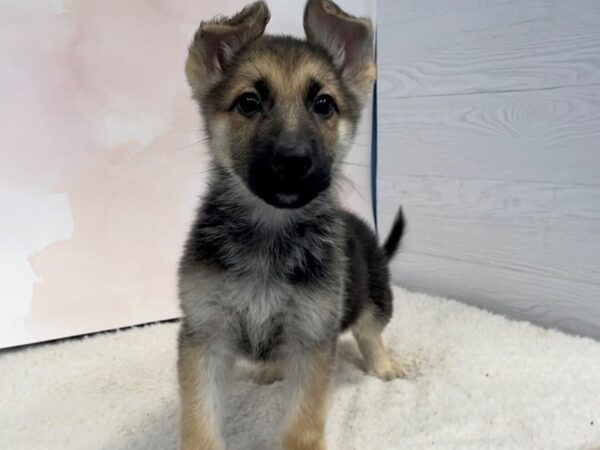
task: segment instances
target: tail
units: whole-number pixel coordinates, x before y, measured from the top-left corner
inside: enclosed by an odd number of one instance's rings
[[[391,230],[383,246],[383,250],[388,260],[392,259],[398,248],[405,229],[405,221],[403,212],[401,207],[400,207],[397,214],[395,219]]]

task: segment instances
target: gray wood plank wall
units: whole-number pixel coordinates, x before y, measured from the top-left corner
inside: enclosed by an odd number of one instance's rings
[[[600,339],[600,0],[402,0],[380,0],[378,4],[378,149],[379,153],[378,204],[380,234],[386,235],[398,204],[404,204],[408,222],[405,244],[392,269],[394,280],[411,289],[448,296],[514,317]]]

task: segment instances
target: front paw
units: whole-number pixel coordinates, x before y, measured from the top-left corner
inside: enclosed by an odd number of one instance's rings
[[[390,381],[399,378],[406,378],[410,368],[392,356],[388,354],[386,356],[378,359],[373,363],[372,367],[368,368],[367,373],[377,377],[385,381]]]

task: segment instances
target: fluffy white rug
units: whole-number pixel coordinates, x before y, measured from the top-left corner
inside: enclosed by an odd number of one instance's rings
[[[363,374],[356,366],[359,356],[355,345],[347,335],[341,341],[327,431],[329,448],[342,450],[429,449],[589,449],[600,446],[600,343],[506,319],[453,301],[395,289],[395,317],[386,334],[387,341],[399,356],[410,361],[414,370],[409,378],[386,383]],[[176,324],[163,324],[5,353],[0,356],[0,449],[111,449],[172,449],[177,447],[178,411],[175,370]],[[230,394],[227,433],[230,449],[275,450],[283,403],[281,383],[261,387],[249,381],[248,367],[240,366]]]

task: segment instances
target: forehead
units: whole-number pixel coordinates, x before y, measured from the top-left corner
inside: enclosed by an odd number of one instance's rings
[[[272,38],[260,39],[241,54],[233,67],[229,70],[224,79],[219,94],[221,98],[234,99],[243,92],[253,88],[259,80],[265,83],[269,93],[275,96],[280,100],[303,98],[312,85],[318,84],[322,91],[335,95],[342,95],[342,89],[340,78],[326,55],[322,54],[319,50],[302,41]]]

